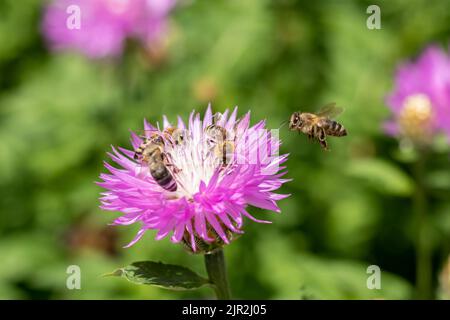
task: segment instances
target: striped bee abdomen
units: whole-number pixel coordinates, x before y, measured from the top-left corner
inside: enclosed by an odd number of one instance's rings
[[[333,120],[328,120],[325,128],[326,132],[327,135],[339,137],[348,135],[347,134],[347,132],[343,125]]]
[[[176,191],[177,189],[177,185],[175,180],[170,172],[162,162],[154,162],[149,166],[149,170],[151,175],[158,184],[159,185],[166,190],[171,191]]]

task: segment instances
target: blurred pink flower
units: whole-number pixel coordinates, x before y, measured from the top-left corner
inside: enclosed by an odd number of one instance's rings
[[[431,46],[425,50],[423,54],[418,58],[416,62],[408,62],[401,64],[396,74],[395,81],[395,88],[387,98],[386,101],[393,113],[393,119],[385,124],[386,132],[391,135],[401,136],[417,142],[426,143],[437,133],[442,132],[446,134],[450,141],[450,58],[446,52],[437,46]]]
[[[280,140],[264,127],[266,122],[262,121],[250,127],[250,112],[241,119],[236,119],[237,107],[228,118],[228,109],[216,124],[228,130],[235,147],[229,161],[225,164],[213,149],[205,129],[212,124],[213,117],[209,106],[202,122],[199,114],[191,113],[187,127],[179,116],[177,127],[183,131],[184,140],[177,144],[166,134],[168,128],[173,128],[164,116],[164,130],[160,131],[145,121],[144,126],[147,138],[158,136],[164,139],[164,151],[171,164],[169,168],[176,185],[168,183],[166,189],[156,182],[142,162],[134,160],[135,152],[121,148],[108,155],[121,167],[116,168],[105,162],[105,166],[110,172],[99,176],[104,181],[97,183],[108,191],[102,193],[101,209],[122,212],[121,216],[113,222],[117,225],[129,225],[137,222],[141,223],[141,228],[136,237],[128,246],[134,245],[148,229],[157,230],[156,239],[159,240],[171,234],[171,241],[175,243],[182,242],[193,252],[208,252],[219,246],[229,243],[237,235],[242,233],[243,217],[262,223],[271,223],[254,218],[246,209],[249,205],[273,211],[280,212],[276,202],[288,196],[272,192],[289,180],[280,178],[287,172],[279,172],[286,168],[280,165],[287,160],[287,155],[278,155]],[[132,132],[131,142],[135,151],[141,144],[142,138]]]
[[[91,58],[100,58],[110,56],[117,56],[122,53],[126,38],[136,38],[146,47],[159,40],[165,34],[167,26],[167,15],[174,6],[176,0],[54,0],[45,10],[42,26],[44,34],[48,41],[50,47],[54,50],[76,50]],[[79,28],[73,24],[74,18],[79,11]]]

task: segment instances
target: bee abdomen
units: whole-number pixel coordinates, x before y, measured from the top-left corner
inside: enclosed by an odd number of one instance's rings
[[[157,180],[157,182],[160,186],[169,191],[176,191],[177,189],[177,185],[171,174],[167,171],[167,175],[161,179],[159,180]]]
[[[348,135],[347,134],[347,132],[343,125],[333,120],[330,120],[327,124],[326,133],[327,135],[339,137]]]
[[[159,185],[166,190],[171,191],[175,191],[177,190],[177,186],[176,182],[173,177],[169,171],[165,166],[161,165],[160,167],[155,170],[150,169],[150,172],[152,176],[158,184]]]

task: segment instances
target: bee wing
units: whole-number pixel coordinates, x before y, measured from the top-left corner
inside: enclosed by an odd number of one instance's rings
[[[322,117],[326,117],[331,118],[335,117],[343,112],[345,110],[341,107],[337,107],[335,102],[332,103],[329,103],[324,106],[318,111],[317,116]]]
[[[284,127],[285,125],[289,124],[290,120],[288,119],[286,120],[285,120],[280,123],[280,128]]]

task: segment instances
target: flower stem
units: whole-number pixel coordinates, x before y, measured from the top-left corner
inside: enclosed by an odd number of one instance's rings
[[[212,253],[205,254],[205,264],[209,280],[213,283],[215,292],[218,299],[223,300],[227,300],[231,299],[231,295],[226,272],[225,260],[222,248],[214,250]]]
[[[424,184],[425,162],[426,162],[424,150],[419,150],[420,152],[419,159],[416,161],[414,169],[414,174],[416,182],[416,188],[413,201],[415,220],[416,236],[416,276],[417,298],[422,299],[432,299],[431,288],[431,275],[432,271],[431,254],[431,249],[429,239],[429,223],[427,215],[427,207],[426,194]]]

